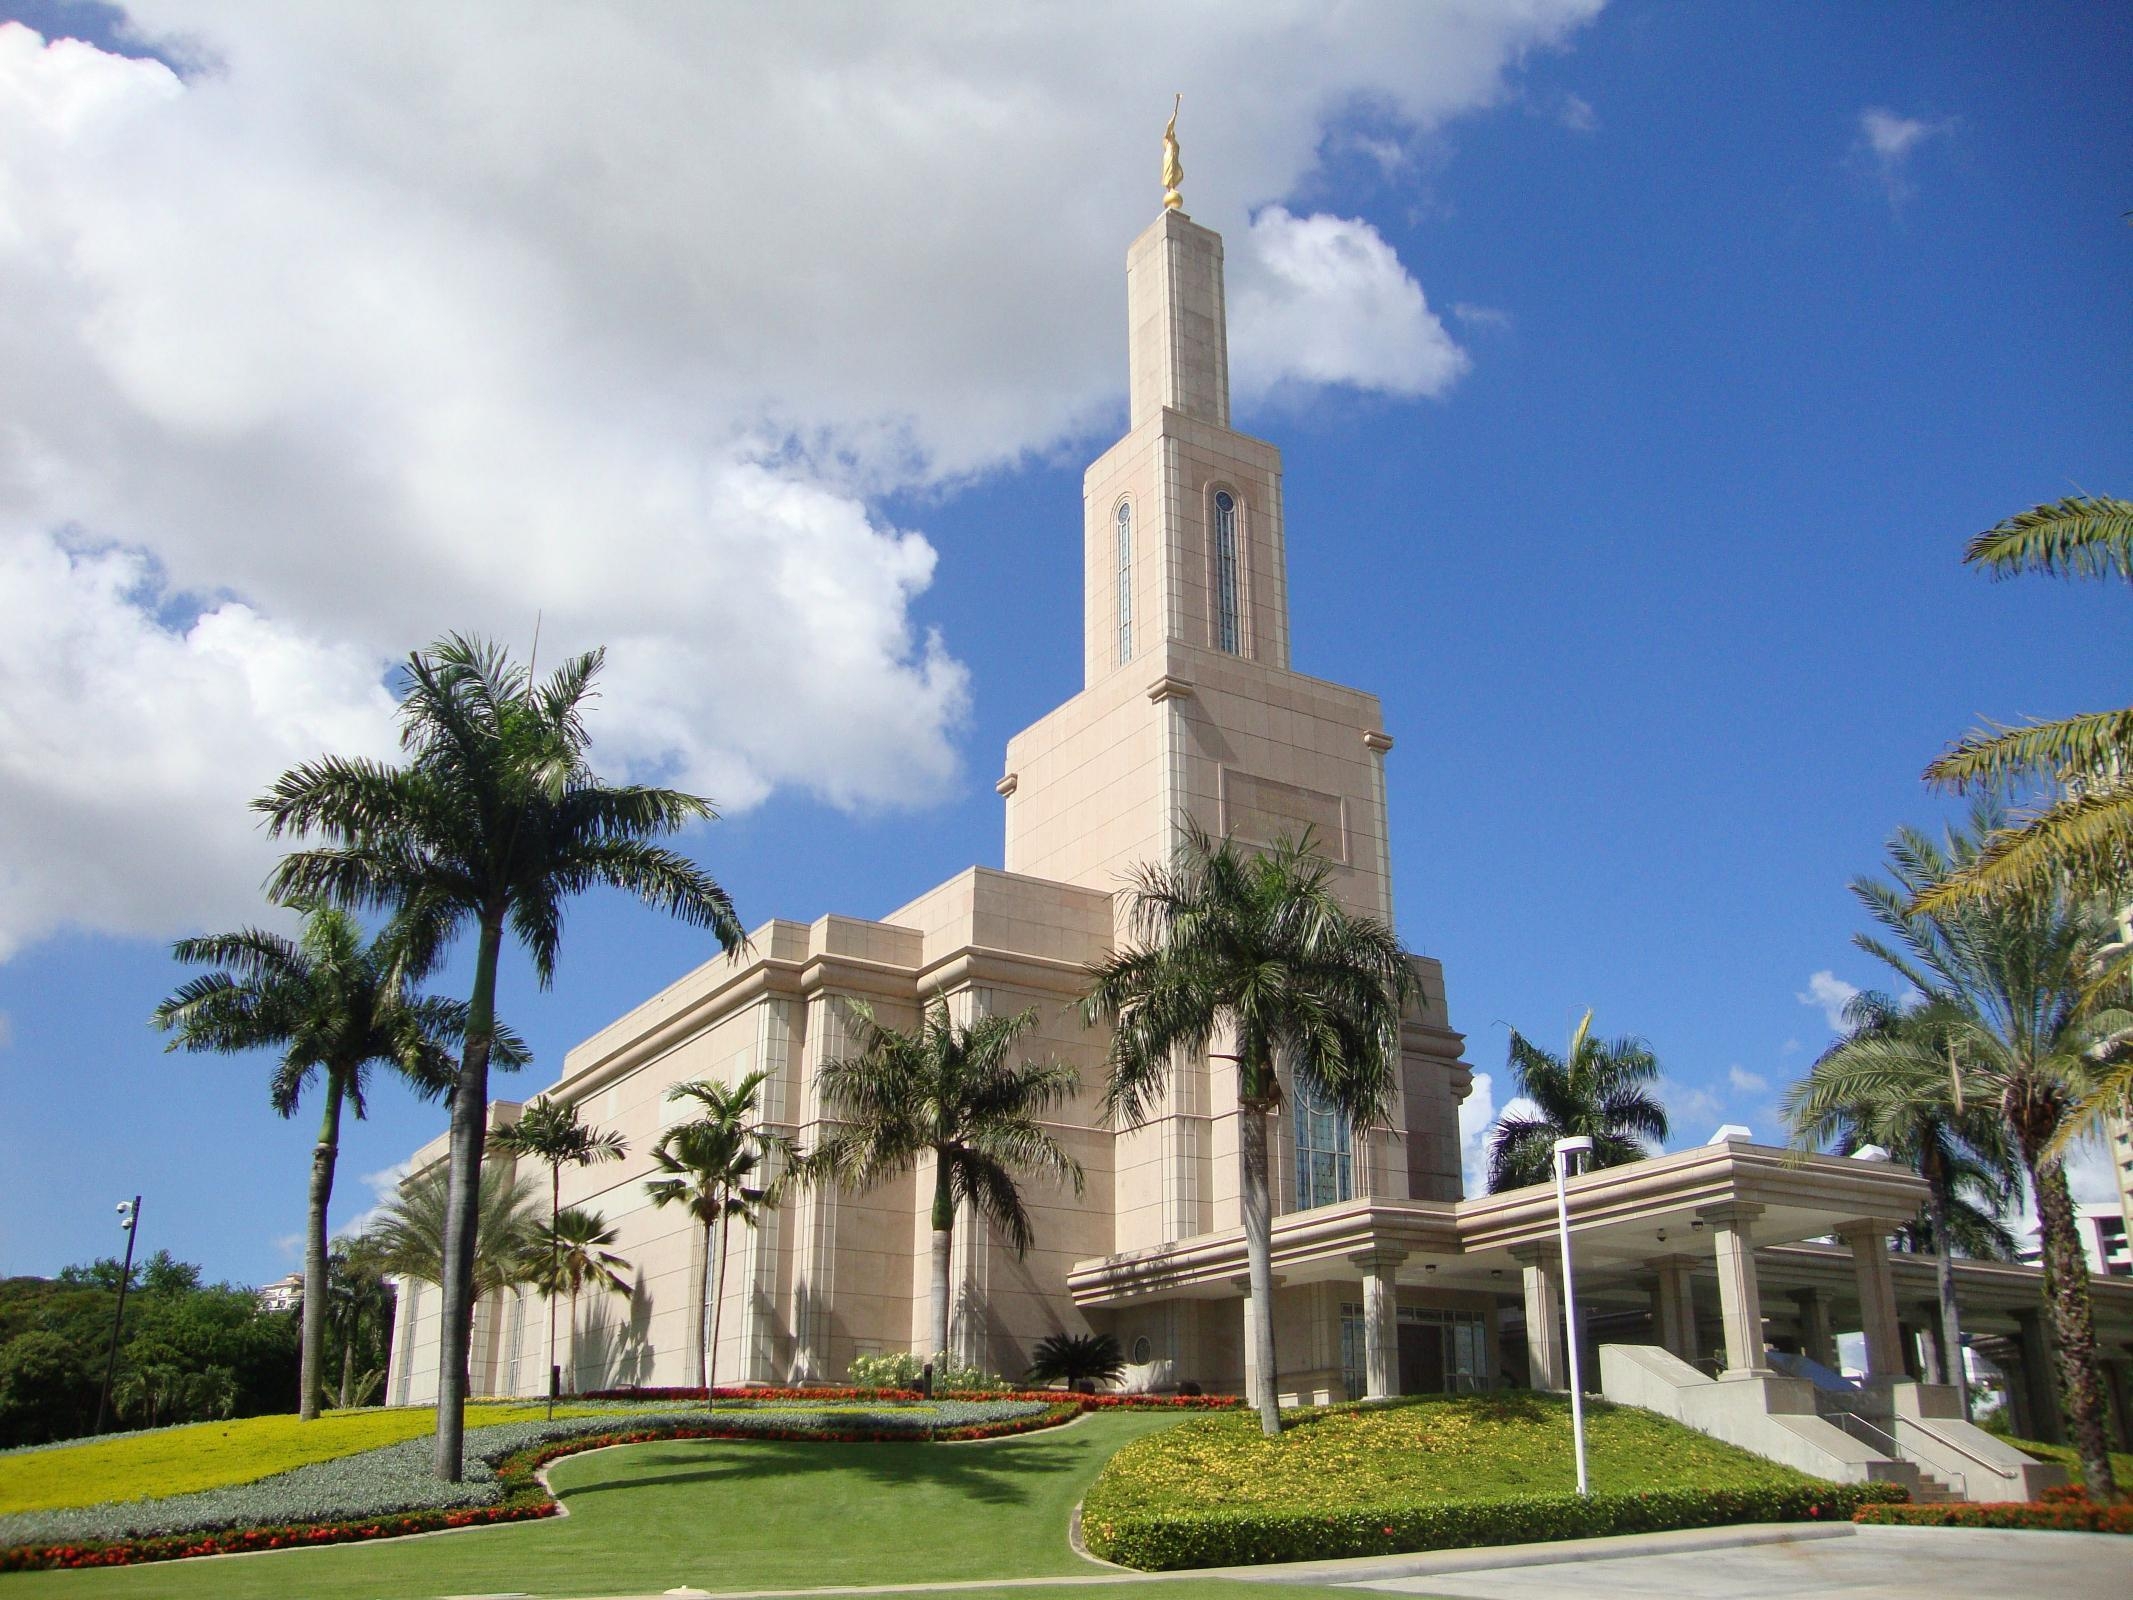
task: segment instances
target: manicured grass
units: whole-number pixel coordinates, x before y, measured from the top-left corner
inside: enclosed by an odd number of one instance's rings
[[[2041,1461],[2052,1462],[2066,1467],[2072,1483],[2079,1485],[2085,1481],[2079,1454],[2072,1447],[2009,1437],[2005,1442]],[[2123,1492],[2133,1491],[2133,1453],[2113,1451],[2110,1458],[2119,1489]]]
[[[1560,1397],[1507,1393],[1493,1396],[1406,1401],[1382,1406],[1333,1408],[1292,1423],[1278,1440],[1266,1440],[1250,1414],[1205,1415],[1120,1450],[1091,1492],[1087,1515],[1251,1507],[1330,1512],[1360,1507],[1495,1499],[1576,1489],[1570,1407]],[[1587,1408],[1588,1463],[1595,1494],[1668,1489],[1728,1489],[1810,1483],[1805,1476],[1646,1412],[1592,1402]]]
[[[1176,1413],[1112,1412],[1044,1433],[983,1443],[846,1445],[762,1442],[673,1442],[596,1452],[557,1463],[550,1476],[570,1512],[568,1517],[412,1539],[101,1570],[26,1573],[0,1578],[0,1594],[72,1597],[132,1596],[203,1600],[278,1600],[284,1596],[376,1600],[519,1591],[546,1596],[653,1594],[683,1585],[715,1590],[907,1583],[1092,1573],[1065,1542],[1069,1514],[1100,1468],[1119,1446],[1179,1423]],[[1011,1591],[1012,1600],[1036,1600],[1030,1591]],[[1165,1587],[1162,1600],[1185,1600]]]
[[[435,1431],[434,1409],[406,1407],[329,1412],[309,1423],[287,1414],[181,1426],[0,1457],[0,1515],[165,1496],[254,1481],[298,1467],[406,1441]],[[543,1404],[495,1403],[469,1406],[468,1427],[534,1420],[546,1415]],[[604,1408],[564,1407],[558,1415],[587,1415]]]

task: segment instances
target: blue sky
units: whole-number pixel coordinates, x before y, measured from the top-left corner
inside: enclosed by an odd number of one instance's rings
[[[1274,359],[1236,420],[1284,448],[1296,668],[1378,692],[1386,707],[1400,932],[1445,965],[1453,1023],[1501,1106],[1505,1024],[1555,1042],[1590,1005],[1602,1030],[1647,1036],[1665,1067],[1680,1143],[1730,1119],[1773,1136],[1775,1094],[1830,1037],[1811,976],[1873,984],[1846,879],[1874,868],[1889,830],[1946,814],[1918,780],[1923,763],[1975,720],[2124,704],[2127,594],[2034,580],[1992,585],[1959,566],[1962,540],[2010,512],[2069,493],[2133,490],[2133,325],[2126,313],[2133,173],[2126,14],[2087,6],[1691,7],[1626,2],[1535,39],[1505,32],[1485,90],[1454,80],[1406,102],[1367,74],[1315,86],[1283,152],[1256,151],[1187,87],[1187,202],[1228,235],[1236,283],[1244,219],[1271,205],[1366,226],[1391,249],[1467,366],[1453,378],[1313,380]],[[994,779],[1005,739],[1079,687],[1080,469],[1123,425],[1122,249],[1157,202],[1149,176],[1167,94],[1112,104],[1133,122],[1128,180],[1057,189],[1055,269],[1087,295],[1080,388],[1032,368],[1030,418],[956,411],[957,371],[917,367],[901,438],[929,464],[809,469],[876,529],[919,534],[935,555],[929,582],[905,583],[909,671],[930,629],[966,678],[854,794],[835,792],[844,684],[786,715],[814,757],[670,750],[665,764],[742,803],[688,844],[734,893],[746,920],[885,911],[1002,846]],[[24,925],[0,971],[0,1116],[9,1130],[0,1272],[44,1272],[117,1245],[111,1202],[145,1191],[143,1240],[245,1281],[291,1267],[312,1124],[271,1115],[261,1063],[166,1056],[142,1019],[175,979],[167,938],[243,912],[256,864],[233,844],[227,897],[174,876],[150,904],[98,889],[94,910]],[[342,573],[286,579],[261,552],[321,537],[268,498],[235,498],[246,557],[223,556],[156,509],[84,491],[0,500],[16,522],[75,529],[74,549],[140,549],[167,583],[151,625],[182,632],[234,596],[326,651]],[[568,1045],[705,957],[702,937],[601,896],[577,906],[553,993],[510,966],[504,1000],[549,1074]],[[114,819],[27,789],[18,882],[99,827],[164,837],[163,855],[197,860],[150,784]],[[442,1113],[387,1090],[345,1143],[339,1219],[371,1203],[363,1182],[441,1128]],[[978,218],[902,219],[879,270],[959,287]],[[219,61],[169,95],[242,90],[292,58],[215,16],[194,27]],[[776,412],[860,455],[873,396],[780,379]],[[710,359],[656,392],[579,392],[587,415],[684,410],[725,381]],[[1008,321],[1052,317],[1051,284],[1004,275],[973,291]],[[40,29],[119,45],[107,13],[0,5]],[[530,606],[483,596],[472,577],[473,614],[402,623],[530,630]],[[355,599],[348,638],[374,684],[387,609]],[[377,709],[356,687],[306,726],[356,727]],[[1449,71],[1437,51],[1370,70],[1435,83]],[[813,352],[768,300],[763,348]],[[719,601],[746,609],[763,569],[742,564]],[[821,361],[866,366],[863,329]],[[1192,79],[1189,43],[1150,80]],[[997,599],[1039,596],[1039,627]],[[170,479],[192,493],[234,461]],[[617,662],[615,717],[638,727]]]

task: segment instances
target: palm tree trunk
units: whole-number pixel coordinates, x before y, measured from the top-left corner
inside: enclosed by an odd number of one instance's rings
[[[434,1473],[446,1482],[460,1482],[463,1476],[464,1410],[469,1388],[472,1321],[476,1302],[475,1275],[480,1173],[486,1140],[488,1067],[493,1039],[496,982],[503,930],[503,907],[482,916],[461,1066],[451,1095],[447,1205],[441,1274],[440,1343]]]
[[[328,1214],[336,1161],[343,1085],[340,1075],[329,1066],[321,1126],[313,1154],[308,1201],[304,1297],[302,1313],[300,1371],[300,1420],[315,1420],[319,1414],[328,1295]]]
[[[730,1218],[721,1210],[718,1234],[718,1253],[716,1277],[711,1306],[706,1394],[707,1410],[712,1407],[716,1373],[716,1360],[726,1267],[729,1248]]]
[[[2107,1440],[2104,1399],[2098,1372],[2087,1264],[2078,1235],[2073,1204],[2062,1164],[2056,1160],[2040,1163],[2024,1153],[2038,1210],[2044,1290],[2053,1331],[2052,1346],[2070,1440],[2081,1457],[2086,1493],[2099,1504],[2115,1503],[2117,1491]]]
[[[1928,1184],[1927,1206],[1936,1257],[1936,1284],[1939,1326],[1937,1362],[1940,1369],[1936,1381],[1957,1387],[1964,1418],[1970,1417],[1970,1395],[1960,1339],[1960,1320],[1956,1297],[1952,1247],[1948,1232],[1945,1166],[1937,1149],[1929,1145],[1921,1165]]]
[[[948,1351],[952,1246],[955,1207],[948,1158],[937,1150],[935,1191],[931,1211],[931,1262],[929,1320],[930,1349],[924,1354],[927,1361],[946,1357]]]
[[[574,1283],[570,1297],[570,1308],[571,1314],[570,1325],[571,1339],[570,1352],[572,1356],[570,1371],[571,1392],[576,1393],[576,1384],[578,1380],[576,1365],[576,1347],[579,1324],[577,1315],[578,1291]],[[553,1338],[553,1297],[551,1297],[551,1343]]]
[[[1281,1433],[1273,1324],[1273,1285],[1271,1267],[1271,1209],[1268,1162],[1268,1113],[1265,1105],[1240,1098],[1239,1111],[1243,1219],[1253,1312],[1247,1335],[1252,1342],[1251,1361],[1257,1370],[1258,1392],[1247,1399],[1257,1407],[1264,1435],[1272,1439]]]
[[[556,1362],[557,1258],[559,1243],[556,1232],[556,1224],[559,1213],[560,1164],[551,1163],[551,1216],[548,1300],[549,1307],[546,1388],[548,1392],[547,1415],[553,1419],[556,1392],[559,1385]],[[575,1337],[575,1291],[572,1300],[573,1322],[573,1354]]]
[[[703,1222],[703,1237],[705,1253],[705,1269],[700,1288],[699,1311],[699,1352],[697,1366],[698,1386],[704,1388],[707,1408],[711,1406],[708,1359],[711,1340],[711,1305],[710,1290],[713,1273],[712,1255],[715,1245],[713,1225],[708,1219]]]

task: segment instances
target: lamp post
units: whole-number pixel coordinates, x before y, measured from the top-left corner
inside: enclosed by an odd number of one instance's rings
[[[1572,1136],[1554,1142],[1553,1157],[1563,1282],[1563,1300],[1569,1358],[1569,1373],[1578,1494],[1581,1498],[1589,1497],[1589,1491],[1582,1403],[1581,1341],[1574,1289],[1566,1183],[1571,1156],[1591,1153],[1595,1142],[1588,1136]]]
[[[107,1417],[122,1326],[123,1309],[129,1281],[142,1197],[137,1194],[132,1200],[117,1202],[119,1225],[127,1234],[128,1239],[118,1289],[113,1330],[99,1404],[95,1433],[100,1435]]]

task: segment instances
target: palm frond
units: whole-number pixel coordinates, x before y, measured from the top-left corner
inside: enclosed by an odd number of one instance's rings
[[[2071,577],[2115,576],[2133,579],[2133,501],[2101,496],[2076,496],[2032,507],[1971,538],[1962,559],[1999,579],[2031,571]]]

